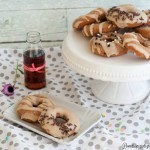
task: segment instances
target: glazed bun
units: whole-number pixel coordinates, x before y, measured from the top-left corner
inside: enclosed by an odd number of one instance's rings
[[[130,4],[124,4],[126,5],[115,6],[109,9],[106,15],[107,19],[113,22],[120,28],[131,28],[139,26],[143,24],[147,23],[148,18],[146,14],[138,9],[134,6]]]

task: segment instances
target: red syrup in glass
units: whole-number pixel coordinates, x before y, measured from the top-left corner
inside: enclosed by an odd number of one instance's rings
[[[24,69],[24,75],[25,85],[27,88],[35,90],[38,89],[44,88],[46,85],[46,81],[45,66],[43,68],[38,71],[33,71],[33,72],[26,69]],[[32,50],[28,50],[24,52],[23,56],[23,60],[24,66],[29,67],[27,68],[32,68],[32,64],[34,64],[35,68],[43,66],[45,63],[45,52],[43,50],[33,51],[35,50],[30,51]]]

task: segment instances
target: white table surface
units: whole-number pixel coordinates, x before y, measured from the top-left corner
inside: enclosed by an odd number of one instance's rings
[[[11,122],[3,118],[2,112],[7,109],[10,105],[15,103],[22,98],[22,96],[26,95],[32,91],[25,88],[23,82],[24,76],[19,74],[16,86],[15,93],[13,96],[8,97],[0,93],[0,150],[50,150],[54,149],[61,150],[86,150],[90,149],[95,150],[122,150],[124,149],[122,145],[129,146],[124,148],[131,150],[141,146],[144,150],[146,146],[150,148],[150,97],[138,103],[130,105],[118,105],[108,104],[101,101],[96,98],[93,94],[91,90],[91,83],[93,79],[84,76],[77,73],[68,66],[64,61],[61,55],[61,48],[59,47],[52,48],[46,49],[46,64],[48,72],[47,73],[47,85],[46,90],[55,95],[58,95],[68,99],[71,101],[83,106],[95,109],[102,115],[102,119],[100,123],[83,136],[70,146],[61,145],[53,141],[39,135],[29,130]],[[22,50],[6,49],[0,49],[0,78],[1,90],[3,84],[8,83],[13,83],[15,71],[16,60],[19,60],[20,69],[22,66]]]

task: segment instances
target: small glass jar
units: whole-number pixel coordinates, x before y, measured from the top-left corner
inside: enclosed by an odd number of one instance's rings
[[[24,82],[26,87],[34,90],[44,88],[46,85],[46,81],[45,64],[45,53],[41,43],[41,39],[40,34],[41,33],[37,32],[32,31],[27,33],[26,42],[26,47],[23,53],[24,72]]]

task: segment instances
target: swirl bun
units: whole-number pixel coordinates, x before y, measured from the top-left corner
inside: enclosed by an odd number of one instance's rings
[[[73,28],[77,29],[81,29],[86,25],[91,24],[96,22],[100,22],[102,20],[106,17],[105,14],[106,16],[106,11],[102,8],[97,8],[93,10],[87,14],[79,17],[74,20],[73,25],[72,23]]]
[[[147,59],[150,59],[150,51],[149,47],[150,45],[150,41],[147,39],[143,37],[140,34],[132,32],[133,33],[125,33],[123,36],[123,44],[129,51],[133,52],[136,56]]]
[[[136,32],[140,34],[145,38],[150,39],[150,25],[145,25],[141,26],[135,29]]]
[[[85,25],[82,31],[83,35],[87,37],[94,36],[97,34],[99,34],[111,32],[118,30],[118,27],[111,22],[109,21],[105,21],[101,23],[94,23],[89,25]]]
[[[109,9],[106,15],[107,19],[113,22],[120,28],[124,28],[126,27],[131,28],[139,26],[143,24],[147,23],[148,18],[146,14],[138,9],[134,6],[130,4],[124,4],[126,5],[115,6]]]
[[[41,113],[46,107],[50,107],[54,106],[54,104],[51,100],[44,96],[39,94],[34,94],[36,95],[32,95],[26,96],[21,100],[17,106],[16,111],[18,115],[19,115],[22,120],[33,123],[33,122],[37,122],[38,119]]]
[[[48,108],[43,110],[38,120],[42,128],[43,129],[49,134],[55,137],[60,138],[64,138],[76,133],[77,133],[78,129],[79,131],[80,126],[80,122],[77,116],[73,113],[65,108],[59,107],[54,107],[52,108]],[[63,120],[59,121],[58,121],[58,118]]]
[[[94,53],[101,56],[108,57],[119,56],[124,54],[128,51],[123,47],[122,35],[115,33],[110,33],[108,34],[98,35],[94,37],[90,40],[90,47],[93,53]]]
[[[148,19],[147,23],[145,24],[150,25],[150,10],[144,10],[144,13],[147,15]]]

